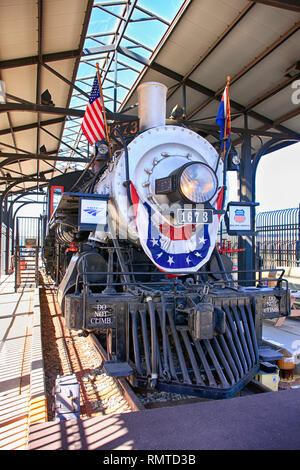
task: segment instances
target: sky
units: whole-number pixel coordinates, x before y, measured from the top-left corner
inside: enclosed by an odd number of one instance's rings
[[[256,195],[257,202],[261,202],[257,212],[299,207],[300,201],[300,143],[298,143],[267,155],[263,156],[258,166],[256,181],[257,188]]]

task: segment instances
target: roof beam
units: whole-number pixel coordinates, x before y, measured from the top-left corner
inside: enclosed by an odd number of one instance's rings
[[[10,176],[8,177],[0,177],[0,184],[6,184],[4,183],[6,182],[19,182],[23,180],[23,178],[14,177],[10,177]],[[33,179],[36,178],[38,175],[38,173],[33,173],[35,174],[26,175],[26,178],[30,178],[30,182],[38,182],[41,180],[37,179]],[[46,174],[51,173],[54,171],[52,170],[46,170],[41,172],[41,173]],[[1,182],[2,180],[2,183]]]
[[[288,120],[298,116],[299,114],[300,116],[300,107],[298,107],[298,108],[276,119],[271,127],[276,128],[277,125]],[[266,125],[256,130],[258,131],[256,132],[261,132],[262,134],[260,135],[263,135],[266,130],[270,128],[268,125]],[[294,136],[291,136],[290,132],[289,134],[294,141],[295,139],[300,141],[300,133],[293,132]],[[277,134],[274,136],[280,139],[287,139],[288,136],[282,136],[281,134]],[[233,141],[233,145],[237,145],[241,143],[241,139],[236,139],[238,140]]]
[[[148,68],[153,69],[164,75],[176,81],[181,85],[185,82],[185,85],[203,94],[208,97],[207,103],[215,100],[220,101],[222,95],[216,96],[220,90],[217,90],[216,92],[190,79],[189,76],[194,70],[193,68],[188,74],[184,76],[176,72],[161,65],[155,60],[161,49],[160,44],[150,60],[141,57],[125,48],[118,48],[119,52],[131,58],[144,65],[144,69],[139,78],[123,103],[124,106],[135,90],[137,85],[145,74]],[[269,128],[274,127],[284,133],[293,137],[297,137],[297,134],[274,121],[256,112],[233,100],[231,100],[231,106],[241,113],[247,112],[249,116],[265,124]],[[251,62],[233,78],[236,80],[253,67],[265,56],[269,54],[285,40],[293,34],[299,27],[298,23],[272,44],[257,58]],[[241,17],[238,15],[232,24],[228,26],[229,29],[235,25],[235,23],[241,20],[253,5],[252,1],[241,13]],[[195,68],[203,62],[201,57],[195,65]],[[218,41],[210,47],[215,47],[220,43]],[[226,36],[227,28],[222,35]],[[205,53],[210,54],[210,48]],[[173,29],[176,25],[175,21]]]
[[[64,108],[46,105],[38,104],[31,104],[9,103],[0,104],[0,112],[15,111],[42,112],[48,114],[55,114],[69,116],[83,117],[85,111],[77,109],[68,108]]]
[[[69,85],[73,88],[77,90],[79,93],[83,95],[89,99],[90,98],[89,94],[84,91],[78,87],[73,83],[67,79],[59,73],[56,70],[44,63],[41,65],[53,74]]]
[[[19,67],[38,64],[39,60],[39,54],[34,56],[25,57],[14,59],[4,60],[0,61],[0,69],[14,68]],[[82,50],[76,49],[74,50],[64,51],[52,53],[44,54],[41,57],[42,62],[48,62],[80,57]]]
[[[79,151],[76,148],[72,147],[66,143],[66,142],[59,138],[49,131],[48,130],[41,127],[42,130],[53,138],[60,142],[60,143],[64,145],[74,152],[78,154],[82,157],[84,158],[84,155]]]
[[[257,106],[263,102],[281,91],[291,84],[296,80],[300,79],[300,73],[294,77],[290,77],[284,80],[271,89],[266,92],[262,95],[255,99],[253,101],[246,105],[246,111],[250,110],[256,106]]]
[[[80,118],[84,116],[85,110],[78,109],[74,108],[64,108],[46,105],[27,104],[13,103],[7,103],[3,104],[0,104],[0,112],[16,111],[20,111],[22,112],[26,111],[31,112],[40,112],[48,114],[54,114],[68,116],[78,117]],[[106,114],[108,119],[117,120],[134,120],[135,116],[125,117],[117,113],[113,113],[108,109],[106,107]],[[2,132],[0,129],[0,136]]]
[[[300,107],[298,107],[298,108],[288,113],[287,113],[279,118],[277,118],[274,122],[275,124],[279,124],[280,123],[285,122],[288,120],[298,116],[300,113]],[[300,137],[300,133],[298,133],[298,137]]]
[[[230,85],[232,85],[240,79],[248,72],[257,65],[270,54],[280,46],[296,32],[299,30],[300,25],[300,21],[298,21],[275,41],[271,44],[261,53],[257,56],[251,61],[241,70],[232,77],[231,76]],[[206,100],[206,101],[189,113],[189,119],[204,108],[214,100],[214,98],[211,98]],[[216,91],[216,95],[222,94],[225,86],[225,84]],[[190,74],[184,77],[184,81]],[[194,71],[197,67],[191,70]]]
[[[300,7],[299,0],[272,0],[252,0],[256,3],[259,3],[278,8],[294,11],[296,12],[300,12]]]
[[[37,127],[38,123],[34,121],[34,123],[27,124],[13,127],[13,132],[18,132],[33,129]],[[43,126],[52,125],[57,124],[63,122],[65,118],[63,117],[53,119],[49,120],[41,121],[40,125]],[[10,128],[6,128],[8,129],[4,129],[0,130],[0,135],[3,135],[10,134],[11,130]]]
[[[19,102],[25,104],[33,104],[33,103],[29,101],[24,99],[25,98],[18,97],[14,95],[7,93],[6,94],[6,98],[9,98],[10,100]]]
[[[25,153],[27,154],[20,153],[4,152],[0,152],[0,158],[4,157],[9,158],[22,158],[26,160],[27,159],[41,159],[55,161],[55,160],[59,160],[60,156],[51,156],[46,153],[35,154],[31,153]],[[89,160],[84,157],[80,158],[78,161],[87,161]],[[64,161],[67,157],[63,157],[63,160],[60,161]],[[71,160],[74,161],[75,157]],[[77,158],[76,156],[76,162]]]
[[[280,134],[277,132],[272,132],[268,131],[264,128],[256,129],[247,129],[240,127],[231,127],[231,132],[234,134],[242,134],[258,136],[275,138],[282,137],[289,138],[290,134]],[[220,126],[213,124],[208,124],[196,121],[188,121],[186,122],[189,128],[193,128],[205,131],[209,134],[214,131],[219,135]],[[295,111],[292,116],[290,112],[287,118],[291,118],[295,116]],[[300,111],[298,109],[297,115]]]
[[[14,191],[10,190],[8,194],[12,196],[15,195],[17,195],[24,192],[24,190],[22,191]],[[26,188],[26,192],[29,192],[37,189],[37,185]],[[49,182],[38,185],[40,191],[43,187],[44,188],[48,187],[49,183]],[[15,186],[18,187],[15,183],[11,183]],[[41,194],[42,196],[42,193]]]
[[[281,131],[294,137],[298,134],[281,125],[276,123],[270,119],[252,110],[247,112],[249,116],[269,126],[269,127],[273,127]],[[187,86],[197,91],[218,101],[221,101],[221,96],[217,96],[216,92],[188,78],[185,82]],[[181,82],[183,80],[183,76],[155,62],[149,65],[150,68],[170,77],[177,81]],[[242,112],[242,113],[246,112],[246,107],[235,101],[231,99],[230,102],[232,106],[238,111]]]
[[[142,7],[138,5],[136,5],[136,9],[150,16],[152,18],[150,19],[155,19],[163,23],[168,26],[170,26],[170,23],[168,21],[161,17]],[[132,20],[130,21],[134,21],[136,20]]]
[[[84,163],[88,162],[90,160],[83,158],[73,157],[69,157],[51,156],[43,154],[35,155],[37,154],[22,154],[6,153],[0,155],[2,157],[8,157],[4,160],[0,161],[0,168],[13,164],[19,161],[40,160],[44,160],[47,164],[47,161],[61,162]]]
[[[244,7],[229,25],[225,29],[221,35],[217,37],[217,38],[200,57],[189,71],[184,77],[184,80],[188,78],[208,57],[223,41],[240,22],[254,6],[254,3],[250,3]],[[180,86],[179,84],[177,87],[174,87],[168,96],[168,99],[173,95]]]
[[[287,40],[296,33],[299,29],[300,25],[300,21],[298,21],[275,41],[271,44],[261,53],[256,57],[239,72],[232,77],[230,83],[232,84],[236,82],[254,67],[260,63],[264,59],[273,52]]]
[[[98,54],[104,54],[115,51],[115,45],[113,44],[109,44],[107,45],[99,46],[91,48],[85,48],[83,49],[82,56]]]
[[[29,154],[32,153],[25,150],[15,146],[10,145],[1,141],[0,143],[0,147],[2,146],[10,148],[16,151],[17,151],[27,154],[25,153]],[[2,150],[0,150],[0,158],[1,156]],[[57,152],[55,151],[57,150],[50,152],[51,153]],[[47,153],[49,153],[48,151]]]

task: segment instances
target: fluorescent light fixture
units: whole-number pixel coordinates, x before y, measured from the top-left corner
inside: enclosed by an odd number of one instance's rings
[[[298,61],[287,69],[285,72],[285,76],[288,76],[292,78],[300,73],[300,60]]]
[[[0,81],[0,104],[5,104],[6,102],[6,95],[5,82],[1,80]]]

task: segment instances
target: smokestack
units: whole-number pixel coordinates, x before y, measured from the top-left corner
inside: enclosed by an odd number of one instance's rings
[[[163,84],[156,82],[147,82],[140,85],[137,90],[138,92],[138,116],[140,120],[140,130],[143,131],[154,127],[161,126],[165,125],[166,119],[166,103],[167,87]]]

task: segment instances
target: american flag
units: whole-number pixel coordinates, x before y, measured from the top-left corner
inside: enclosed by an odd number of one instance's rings
[[[97,74],[96,75],[93,84],[90,98],[86,110],[81,127],[84,134],[91,145],[94,145],[96,142],[105,138],[105,128],[104,123],[103,112],[101,102],[101,98]]]

